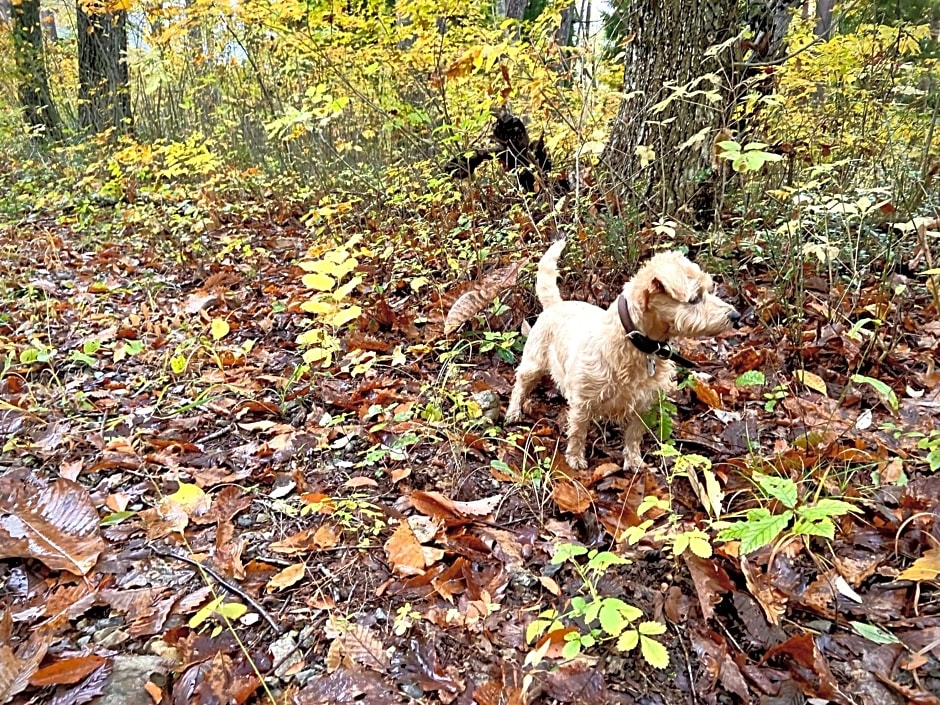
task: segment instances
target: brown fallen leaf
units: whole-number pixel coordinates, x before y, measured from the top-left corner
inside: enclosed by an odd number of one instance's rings
[[[287,567],[272,577],[265,588],[267,593],[271,593],[293,585],[300,581],[305,576],[306,566],[304,563],[299,563]]]
[[[453,500],[438,492],[431,492],[415,491],[409,497],[415,509],[421,513],[439,520],[455,520],[472,517],[482,517],[490,515],[496,508],[502,500],[502,494],[471,501],[459,501]]]
[[[421,575],[427,566],[423,549],[411,528],[407,523],[403,522],[385,544],[384,548],[388,557],[392,570],[400,575],[406,576]]]
[[[62,659],[40,668],[29,680],[30,685],[42,687],[43,686],[71,684],[80,681],[109,660],[96,654],[87,655]]]
[[[553,498],[560,509],[575,514],[581,514],[587,510],[591,505],[593,501],[593,495],[581,483],[564,479],[560,479],[554,483],[553,492]]]
[[[27,687],[30,679],[36,672],[48,649],[50,637],[47,632],[34,632],[29,641],[15,651],[10,646],[0,645],[0,693],[6,700],[19,693]]]
[[[19,468],[0,476],[0,558],[16,557],[37,559],[53,570],[63,570],[82,576],[91,570],[105,546],[99,532],[100,520],[86,489],[73,481],[61,478],[48,483],[38,478],[25,468]]]

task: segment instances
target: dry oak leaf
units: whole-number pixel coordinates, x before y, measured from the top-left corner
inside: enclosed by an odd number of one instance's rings
[[[0,558],[16,557],[37,559],[53,570],[63,570],[79,575],[86,575],[96,563],[105,546],[99,531],[100,521],[86,489],[75,482],[61,478],[48,483],[36,477],[24,467],[0,475]]]
[[[458,298],[449,311],[444,324],[444,334],[449,334],[484,308],[503,290],[513,285],[518,277],[519,270],[528,260],[524,258],[514,263],[496,270],[487,275],[471,289]]]

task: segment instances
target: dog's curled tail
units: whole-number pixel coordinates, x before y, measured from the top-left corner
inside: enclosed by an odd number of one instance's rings
[[[566,243],[563,238],[553,244],[540,259],[536,279],[536,294],[544,310],[563,301],[557,283],[558,270],[557,263]]]

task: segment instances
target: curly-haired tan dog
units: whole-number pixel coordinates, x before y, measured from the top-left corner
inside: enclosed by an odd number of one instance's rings
[[[641,467],[640,442],[646,426],[639,417],[656,403],[659,392],[672,386],[675,367],[673,360],[690,367],[695,365],[672,350],[665,341],[673,337],[707,337],[720,333],[738,323],[741,314],[712,293],[712,279],[679,252],[657,253],[623,288],[623,293],[605,310],[581,301],[562,301],[557,284],[557,263],[566,242],[562,240],[552,245],[539,262],[535,290],[544,309],[532,328],[524,348],[506,416],[508,422],[518,421],[522,415],[522,401],[543,376],[549,373],[569,404],[566,460],[573,469],[586,468],[585,447],[588,428],[594,418],[606,417],[619,421],[625,430],[624,469]]]

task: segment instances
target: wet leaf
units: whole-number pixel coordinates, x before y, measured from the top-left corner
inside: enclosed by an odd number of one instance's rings
[[[95,564],[105,545],[99,534],[99,518],[84,487],[72,481],[60,478],[48,484],[37,478],[25,469],[17,469],[0,476],[0,558],[10,557],[31,558],[41,561],[53,570],[63,570],[80,575],[86,574]]]

